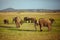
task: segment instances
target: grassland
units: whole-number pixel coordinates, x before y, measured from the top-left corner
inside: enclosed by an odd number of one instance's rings
[[[60,40],[60,14],[58,13],[51,13],[39,12],[41,13],[33,12],[24,12],[20,13],[16,12],[0,12],[0,40]],[[24,23],[23,26],[22,24],[20,28],[16,28],[16,25],[12,23],[12,19],[17,16],[20,17],[22,20],[25,16],[30,17],[36,17],[37,21],[39,18],[47,18],[47,19],[52,17],[53,19],[54,17],[55,21],[52,26],[52,30],[48,32],[47,30],[49,30],[45,27],[41,28],[44,30],[41,32],[39,30],[39,26],[37,26],[37,31],[35,31],[33,23]],[[3,20],[5,19],[8,19],[9,20],[9,24],[3,24]]]

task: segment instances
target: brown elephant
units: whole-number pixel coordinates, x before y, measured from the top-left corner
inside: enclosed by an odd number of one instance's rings
[[[22,24],[21,20],[17,17],[16,16],[13,20],[15,23],[17,28],[21,27],[20,26],[20,24]]]
[[[4,20],[4,24],[9,24],[9,23],[8,19],[4,19],[3,22]]]
[[[25,22],[21,19],[20,22],[21,25]]]
[[[33,23],[34,22],[34,18],[30,17],[24,17],[24,21],[29,23]]]
[[[43,18],[40,18],[38,22],[39,22],[40,30],[41,31],[43,30],[41,28],[44,26],[48,27],[48,31],[52,30],[51,29],[51,26],[54,21],[54,19],[52,18],[47,19]]]
[[[34,23],[35,30],[37,30],[37,27],[36,27],[38,24],[37,19],[35,17],[33,21]]]
[[[28,22],[29,24],[31,19],[28,17],[24,17],[24,21],[27,23]]]

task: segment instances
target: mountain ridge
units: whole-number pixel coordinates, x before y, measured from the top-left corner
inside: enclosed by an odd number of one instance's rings
[[[11,12],[18,11],[30,11],[35,12],[44,11],[48,12],[49,11],[56,11],[60,12],[60,10],[56,10],[46,9],[19,9],[9,8],[5,8],[7,9],[0,10],[1,13],[1,11],[4,12],[9,11],[7,12],[11,11],[9,12],[13,11]]]

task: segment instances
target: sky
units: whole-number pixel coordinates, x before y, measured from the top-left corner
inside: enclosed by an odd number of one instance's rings
[[[56,10],[60,10],[60,0],[0,0],[0,10],[8,8],[21,9],[47,9]]]

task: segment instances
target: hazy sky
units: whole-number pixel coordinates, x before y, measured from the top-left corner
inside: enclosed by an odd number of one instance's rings
[[[0,0],[0,10],[3,9],[9,8],[22,9],[54,9],[52,10],[56,9],[60,9],[60,0]]]

